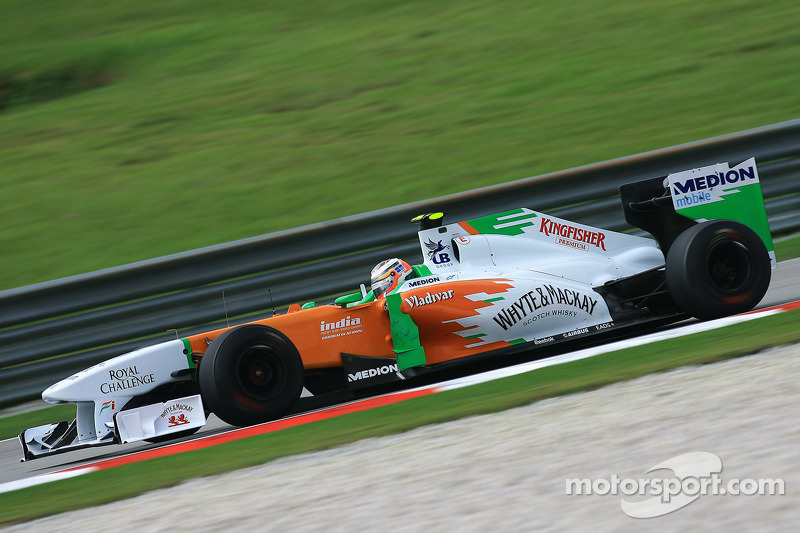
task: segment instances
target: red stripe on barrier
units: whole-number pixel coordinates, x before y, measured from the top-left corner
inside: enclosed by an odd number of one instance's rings
[[[426,389],[416,390],[367,399],[348,404],[331,407],[326,409],[249,427],[231,431],[165,447],[148,450],[120,457],[110,459],[61,471],[66,472],[88,468],[100,470],[166,456],[209,447],[244,438],[273,432],[318,421],[332,418],[347,414],[366,410],[386,405],[390,405],[414,398],[429,395],[439,391],[436,387]]]

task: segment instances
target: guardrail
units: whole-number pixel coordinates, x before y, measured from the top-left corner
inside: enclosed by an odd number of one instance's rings
[[[146,344],[167,340],[176,330],[183,336],[226,324],[226,311],[232,324],[263,316],[276,307],[354,290],[360,283],[367,283],[370,269],[381,259],[397,256],[418,264],[422,260],[411,218],[423,212],[445,211],[450,221],[476,217],[524,206],[579,222],[618,231],[631,230],[623,218],[617,190],[620,184],[723,161],[737,163],[755,155],[758,164],[772,233],[776,235],[800,230],[800,119],[788,122],[637,155],[349,217],[81,275],[0,292],[0,407],[36,397],[49,385],[95,363]]]

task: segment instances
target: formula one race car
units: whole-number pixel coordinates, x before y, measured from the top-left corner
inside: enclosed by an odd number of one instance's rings
[[[418,216],[424,263],[394,272],[396,283],[383,294],[375,288],[340,297],[332,305],[292,305],[285,314],[153,345],[108,360],[50,386],[41,397],[50,403],[77,403],[77,419],[28,429],[19,436],[25,460],[82,447],[167,438],[196,431],[211,412],[232,425],[250,425],[285,416],[296,406],[304,387],[312,394],[375,386],[478,354],[495,356],[562,343],[623,328],[694,317],[708,319],[747,311],[757,305],[767,290],[775,258],[754,158],[731,168],[724,163],[624,185],[619,189],[627,222],[654,235],[655,240],[574,223],[525,208],[444,225],[441,214]]]

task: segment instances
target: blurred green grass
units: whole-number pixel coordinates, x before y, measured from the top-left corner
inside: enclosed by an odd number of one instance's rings
[[[51,406],[4,416],[0,416],[0,440],[17,437],[24,429],[50,423],[55,423],[64,420],[72,421],[76,416],[76,408],[74,404],[64,404]]]
[[[222,3],[205,0],[111,4],[90,0],[72,2],[0,0],[0,186],[2,190],[0,240],[0,289],[11,288],[544,173],[793,119],[799,115],[800,41],[796,28],[800,5],[791,1],[630,2],[501,2],[456,1],[387,3],[374,0]]]
[[[800,235],[794,235],[786,238],[779,239],[774,243],[777,260],[780,261],[800,257]]]

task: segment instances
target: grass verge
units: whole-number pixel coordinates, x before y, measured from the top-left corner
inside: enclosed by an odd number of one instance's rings
[[[0,207],[0,248],[9,259],[0,263],[0,289],[6,289],[490,185],[781,122],[800,116],[800,69],[786,67],[800,62],[796,25],[800,4],[794,0],[689,2],[685,0],[593,2],[444,0],[384,3],[367,0],[223,3],[211,0],[140,1],[112,6],[95,0],[48,2],[46,11],[30,0],[0,0],[0,185],[4,194]]]
[[[750,354],[766,348],[800,342],[800,328],[796,327],[800,314],[798,310],[691,336],[630,348],[495,381],[339,417],[173,456],[151,460],[0,495],[0,526],[23,522],[52,514],[132,497],[147,491],[174,485],[189,478],[211,475],[260,464],[281,457],[345,444],[369,437],[377,437],[405,431],[427,424],[444,422],[468,416],[495,412],[527,404],[545,398],[598,388],[616,382],[692,364],[705,364]]]
[[[800,235],[796,235],[778,240],[774,244],[777,259],[780,261],[800,257]]]
[[[3,417],[0,417],[0,439],[5,439],[17,436],[23,429],[36,426],[63,420],[72,420],[75,416],[75,405],[59,405]]]

